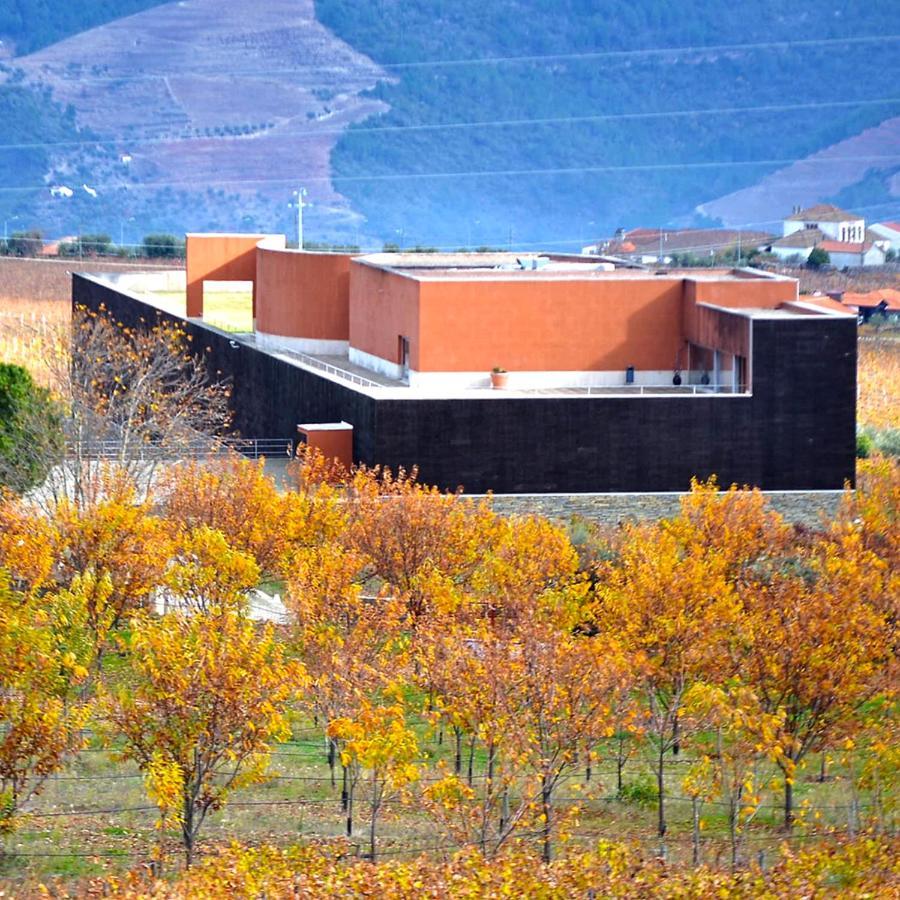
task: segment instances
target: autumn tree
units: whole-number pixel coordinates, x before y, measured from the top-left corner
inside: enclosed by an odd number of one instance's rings
[[[87,634],[86,596],[93,594],[92,575],[76,579],[71,588],[37,597],[14,591],[10,586],[8,573],[0,569],[0,752],[0,835],[13,831],[23,807],[40,791],[48,778],[63,767],[85,744],[83,729],[91,709],[91,703],[80,698],[80,687],[87,677],[92,661],[93,645]]]
[[[483,527],[489,527],[493,517],[486,504],[466,504],[455,494],[444,493],[417,483],[415,471],[408,473],[401,470],[395,477],[388,471],[359,469],[348,486],[348,523],[346,540],[349,546],[366,558],[369,575],[381,581],[406,601],[413,629],[429,611],[428,594],[422,586],[433,571],[456,583],[466,582],[480,562],[483,545]]]
[[[666,833],[665,800],[665,755],[679,746],[682,734],[681,709],[685,693],[693,682],[714,676],[722,668],[728,629],[737,612],[736,599],[727,578],[725,560],[713,550],[689,545],[663,526],[628,526],[617,565],[608,567],[599,590],[596,622],[602,633],[609,635],[629,658],[637,677],[644,705],[641,727],[652,748],[658,793],[658,831],[661,837]]]
[[[98,459],[112,461],[128,472],[134,482],[147,490],[161,458],[189,455],[201,444],[209,447],[229,426],[228,386],[209,372],[184,329],[159,315],[155,322],[142,322],[140,328],[127,327],[103,308],[97,311],[78,308],[73,315],[71,346],[61,345],[51,362],[53,383],[57,385],[67,412],[64,424],[68,447],[66,464],[57,468],[45,491],[54,498],[68,497],[79,506],[90,500],[91,477]]]
[[[364,597],[358,575],[364,563],[360,555],[337,544],[327,544],[320,547],[302,548],[293,555],[285,600],[291,623],[291,639],[308,672],[309,680],[303,701],[321,723],[329,742],[328,758],[333,780],[336,760],[342,759],[342,807],[346,815],[346,830],[349,837],[353,831],[354,783],[349,769],[341,757],[342,736],[329,727],[337,719],[354,720],[374,696],[404,671],[406,664],[406,641],[404,637],[405,603],[395,597]]]
[[[168,526],[151,511],[150,504],[138,497],[138,489],[126,470],[116,467],[100,466],[93,473],[96,491],[93,502],[78,504],[64,497],[50,506],[49,513],[53,531],[54,576],[58,584],[65,585],[81,573],[92,573],[94,593],[87,598],[88,626],[95,640],[97,667],[101,665],[112,635],[132,612],[150,606],[156,589],[162,584],[172,549]]]
[[[112,736],[122,738],[121,758],[134,760],[144,775],[148,791],[164,819],[179,826],[187,866],[192,863],[197,836],[209,812],[223,807],[235,790],[264,780],[272,744],[290,736],[284,706],[302,687],[305,677],[301,666],[287,660],[271,626],[259,627],[232,610],[225,610],[212,621],[201,614],[170,612],[160,618],[141,613],[134,618],[126,643],[132,670],[132,678],[104,695],[104,710]]]
[[[222,533],[205,525],[194,529],[182,531],[174,540],[172,546],[172,559],[163,580],[167,603],[171,601],[175,606],[211,617],[227,610],[244,611],[248,602],[248,593],[259,584],[259,568],[252,555],[232,548]]]
[[[794,818],[793,785],[796,768],[812,750],[823,750],[844,733],[852,732],[859,706],[885,688],[894,654],[891,630],[885,610],[884,593],[890,582],[885,564],[864,547],[860,529],[848,526],[841,534],[823,537],[796,561],[775,561],[741,592],[741,636],[736,658],[740,671],[759,702],[760,711],[778,720],[778,762],[784,777],[784,825],[790,830]]]
[[[155,494],[166,519],[190,529],[205,526],[221,532],[233,548],[253,555],[264,579],[285,579],[289,573],[291,554],[299,548],[317,546],[336,539],[343,529],[344,515],[338,492],[329,484],[320,482],[303,490],[279,491],[273,479],[265,474],[263,463],[232,456],[202,464],[187,462],[171,467],[159,477]]]
[[[338,718],[329,723],[328,734],[342,742],[341,756],[343,765],[351,772],[351,783],[355,785],[364,773],[368,773],[370,793],[369,824],[369,859],[375,863],[377,852],[377,822],[385,803],[419,778],[419,767],[417,763],[420,754],[417,736],[406,720],[406,711],[397,687],[386,692],[384,703],[363,702],[354,718]]]
[[[778,738],[781,722],[780,717],[763,711],[753,691],[736,680],[729,680],[723,685],[694,684],[685,697],[685,715],[695,718],[699,727],[705,732],[706,740],[699,740],[695,748],[700,757],[691,767],[683,782],[686,793],[695,800],[699,797],[716,798],[724,805],[728,823],[732,869],[738,865],[743,838],[761,806],[762,777],[761,766],[767,762],[784,765],[783,748]],[[694,825],[695,864],[698,860],[698,826],[695,803]]]

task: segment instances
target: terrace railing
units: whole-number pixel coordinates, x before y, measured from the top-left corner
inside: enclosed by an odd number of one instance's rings
[[[251,459],[258,459],[262,457],[289,457],[293,455],[292,440],[280,438],[225,438],[217,440],[198,438],[185,441],[169,442],[156,441],[136,443],[128,449],[128,459],[162,460],[175,459],[202,459],[236,453]],[[115,460],[120,458],[123,452],[123,441],[114,439],[67,442],[66,453],[69,458],[76,457],[103,460]]]

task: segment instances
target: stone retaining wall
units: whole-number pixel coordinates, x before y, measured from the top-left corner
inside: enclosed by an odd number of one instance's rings
[[[494,495],[492,503],[494,510],[503,515],[517,515],[538,514],[552,519],[569,520],[576,516],[602,525],[616,525],[625,521],[667,518],[677,514],[682,493],[613,493],[609,494],[564,494]],[[780,492],[764,492],[772,506],[790,522],[814,527],[832,519],[836,513],[844,491]],[[464,495],[474,499],[473,495]]]

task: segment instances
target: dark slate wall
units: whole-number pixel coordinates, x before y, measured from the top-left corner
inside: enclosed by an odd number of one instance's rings
[[[242,344],[234,348],[229,337],[203,325],[186,323],[197,347],[206,351],[211,369],[232,377],[236,427],[247,437],[296,437],[296,423],[346,420],[354,425],[354,454],[358,462],[419,467],[422,481],[444,487],[463,486],[469,492],[523,493],[685,490],[693,474],[703,478],[716,473],[722,483],[750,484],[773,490],[839,488],[854,476],[856,331],[854,319],[798,317],[753,321],[753,396],[579,397],[490,398],[466,400],[377,400]],[[74,276],[73,300],[95,308],[101,302],[130,325],[155,313],[152,307],[88,279]]]

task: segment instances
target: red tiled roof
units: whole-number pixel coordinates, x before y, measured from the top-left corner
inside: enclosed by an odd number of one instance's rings
[[[887,288],[872,291],[868,293],[843,293],[843,304],[858,307],[876,307],[883,301],[887,303],[887,309],[893,312],[900,312],[900,290]]]
[[[822,296],[800,295],[799,302],[810,304],[836,311],[846,313],[854,312],[844,304],[830,297]]]
[[[828,240],[819,243],[815,246],[830,253],[852,253],[861,254],[866,252],[873,246],[871,242],[861,243],[853,243]]]

